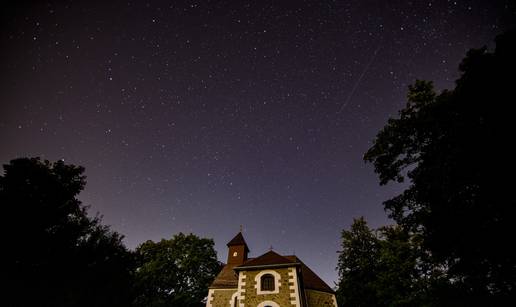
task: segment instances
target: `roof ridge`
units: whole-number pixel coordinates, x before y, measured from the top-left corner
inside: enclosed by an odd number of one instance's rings
[[[259,256],[249,260],[242,264],[234,268],[254,267],[277,265],[281,265],[296,264],[296,262],[289,259],[279,254],[271,250]]]

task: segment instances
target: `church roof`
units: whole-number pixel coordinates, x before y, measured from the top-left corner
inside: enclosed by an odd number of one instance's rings
[[[247,250],[249,250],[246,242],[245,241],[241,232],[240,232],[231,240],[227,243],[228,248],[229,247],[232,246],[244,245]]]
[[[292,255],[288,256],[283,256],[273,251],[270,251],[258,257],[249,259],[239,266],[227,264],[217,276],[209,288],[224,289],[238,288],[238,277],[237,272],[240,270],[248,270],[259,269],[269,267],[276,267],[295,266],[300,267],[303,285],[304,289],[309,289],[332,293],[334,292],[330,287],[298,258]]]
[[[290,266],[300,264],[287,258],[282,256],[272,250],[256,258],[249,259],[241,265],[234,268],[236,270],[249,269],[258,267],[271,266]]]
[[[310,289],[333,293],[333,289],[328,285],[314,272],[299,259],[295,256],[291,255],[292,256],[285,256],[285,258],[290,259],[301,264],[301,268],[303,284],[305,289]]]
[[[219,273],[214,280],[211,285],[210,288],[224,289],[228,288],[230,289],[239,287],[238,286],[238,278],[234,270],[232,269],[237,265],[231,264],[226,264]]]

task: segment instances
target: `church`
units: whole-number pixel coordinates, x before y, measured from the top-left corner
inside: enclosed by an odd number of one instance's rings
[[[334,291],[296,256],[292,255],[280,255],[272,250],[256,258],[248,258],[249,249],[240,231],[228,244],[228,254],[227,263],[209,287],[206,307],[323,307],[328,306],[337,307],[337,304]]]

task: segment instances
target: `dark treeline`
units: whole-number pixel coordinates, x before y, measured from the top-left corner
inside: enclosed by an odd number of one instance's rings
[[[187,306],[203,306],[202,301],[206,295],[208,285],[220,268],[214,248],[214,240],[200,238],[194,235],[179,234],[170,239],[157,242],[148,241],[139,246],[135,251],[129,251],[122,243],[122,236],[103,225],[98,217],[88,217],[86,208],[76,197],[86,184],[83,168],[58,162],[52,163],[35,158],[19,158],[4,166],[4,175],[0,177],[0,204],[2,211],[3,255],[7,262],[3,276],[2,306]]]
[[[380,131],[363,159],[373,164],[382,184],[409,180],[409,187],[401,194],[384,202],[385,210],[398,225],[374,230],[369,228],[364,218],[356,219],[350,229],[342,232],[342,245],[338,267],[340,277],[337,294],[341,306],[508,306],[516,303],[516,249],[512,247],[516,233],[516,202],[512,192],[516,170],[514,157],[515,123],[514,107],[516,100],[516,32],[510,31],[497,37],[494,52],[484,48],[469,51],[460,65],[461,74],[454,89],[436,93],[431,82],[418,80],[409,88],[406,107]]]

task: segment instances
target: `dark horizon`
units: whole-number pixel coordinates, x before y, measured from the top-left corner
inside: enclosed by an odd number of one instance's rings
[[[364,216],[373,228],[390,223],[381,203],[403,190],[403,185],[380,186],[372,167],[361,160],[378,132],[405,104],[406,87],[417,79],[432,80],[438,89],[452,88],[459,75],[458,65],[469,49],[492,45],[495,37],[515,24],[511,1],[429,1],[424,3],[353,1],[342,3],[304,3],[292,6],[270,2],[209,2],[202,4],[183,2],[171,5],[164,1],[141,3],[114,2],[99,4],[52,1],[43,3],[10,3],[1,14],[2,68],[0,106],[0,161],[4,164],[13,158],[38,156],[51,161],[61,160],[86,167],[87,185],[80,198],[93,215],[99,211],[105,224],[124,235],[127,246],[132,249],[146,240],[160,240],[182,231],[214,239],[220,261],[226,259],[226,243],[238,232],[241,224],[253,258],[267,252],[271,245],[279,254],[295,254],[333,287],[341,229],[348,228],[354,218]]]

